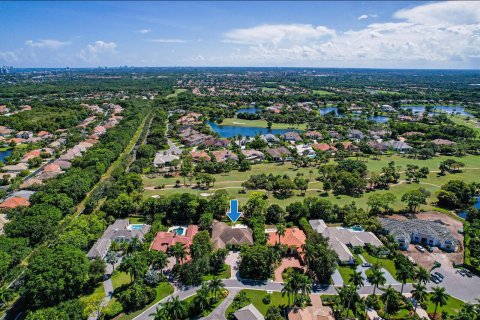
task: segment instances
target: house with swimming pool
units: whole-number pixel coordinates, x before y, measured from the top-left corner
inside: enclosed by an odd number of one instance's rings
[[[367,244],[377,248],[382,246],[383,244],[373,233],[364,231],[362,227],[358,226],[348,227],[350,228],[334,226],[336,227],[329,227],[321,218],[316,220],[310,220],[309,222],[314,231],[327,238],[331,248],[337,253],[340,263],[349,265],[355,263],[355,258],[350,248],[359,247],[363,247]]]
[[[176,226],[169,228],[167,232],[158,232],[155,237],[149,249],[163,252],[167,252],[170,247],[179,242],[185,245],[186,248],[188,249],[192,243],[194,237],[199,231],[199,227],[196,225],[189,225],[188,227],[180,226]],[[187,256],[187,261],[189,260],[189,256]]]
[[[109,250],[112,242],[129,242],[136,238],[143,242],[144,241],[144,237],[150,229],[150,225],[144,224],[130,224],[129,219],[118,219],[111,225],[106,229],[101,238],[98,239],[86,255],[90,259],[101,258],[99,259],[104,259]]]

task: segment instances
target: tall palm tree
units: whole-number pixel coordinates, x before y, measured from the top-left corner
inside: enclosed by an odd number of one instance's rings
[[[215,297],[216,298],[217,298],[217,294],[225,287],[225,285],[220,278],[216,277],[214,277],[209,283],[208,285],[210,289],[213,293]]]
[[[112,267],[112,273],[115,269],[115,264],[117,261],[117,257],[115,252],[111,251],[109,251],[105,257],[105,261],[111,265]]]
[[[415,274],[415,271],[413,267],[414,266],[409,263],[401,264],[397,269],[396,273],[397,277],[397,279],[401,281],[402,284],[400,294],[403,294],[403,289],[408,279],[413,278]]]
[[[171,252],[173,256],[174,256],[176,260],[176,264],[184,262],[183,261],[187,255],[186,247],[183,243],[177,242],[172,246],[171,247]]]
[[[412,293],[412,297],[420,304],[427,299],[427,290],[425,285],[419,282],[420,283],[413,284],[413,288],[415,288],[410,292]],[[416,303],[415,306],[415,310],[416,312],[417,305]]]
[[[420,266],[416,269],[415,275],[415,279],[418,283],[422,283],[426,285],[430,280],[430,275],[429,273],[424,267]]]
[[[381,296],[381,300],[384,304],[384,313],[385,315],[389,315],[393,314],[397,309],[398,311],[398,306],[401,299],[401,298],[398,292],[390,285],[386,288],[384,288],[380,289],[384,292]]]
[[[371,269],[370,268],[371,272],[368,276],[367,274],[367,279],[370,284],[374,285],[373,295],[375,295],[376,289],[378,286],[382,286],[386,283],[386,279],[384,275],[384,273],[378,265],[374,265]]]
[[[355,287],[359,288],[364,286],[364,282],[365,278],[363,276],[362,272],[359,271],[359,272],[354,271],[350,276],[349,283],[353,284]]]
[[[283,287],[281,291],[283,298],[286,294],[288,298],[288,306],[291,307],[292,305],[291,297],[294,295],[294,289],[292,285],[292,282],[287,279],[285,282]]]
[[[345,285],[344,283],[344,286],[340,288],[336,288],[336,290],[340,299],[340,303],[342,304],[343,309],[340,313],[341,315],[346,308],[347,311],[347,318],[348,316],[351,308],[352,302],[352,300],[354,304],[359,298],[357,290],[355,286],[349,285]]]
[[[171,297],[167,302],[163,304],[163,307],[168,316],[168,319],[183,320],[187,319],[188,317],[188,305],[185,301],[181,301],[178,297]]]
[[[152,266],[153,268],[161,271],[161,273],[163,273],[163,269],[167,266],[168,262],[168,258],[166,254],[163,252],[153,250],[151,251],[152,255]]]
[[[197,290],[196,295],[193,302],[197,310],[203,310],[207,309],[210,305],[210,295],[211,291],[210,286],[204,283],[201,288]]]
[[[285,225],[281,224],[277,226],[277,229],[276,233],[278,236],[278,242],[280,245],[281,241],[281,237],[285,236],[286,230],[286,229]]]
[[[434,287],[430,297],[430,301],[435,304],[434,317],[433,315],[434,320],[436,318],[437,308],[440,304],[441,308],[447,304],[448,296],[445,291],[446,289],[443,287]]]

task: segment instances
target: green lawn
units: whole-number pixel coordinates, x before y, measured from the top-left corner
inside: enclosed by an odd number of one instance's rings
[[[262,302],[263,297],[269,294],[265,291],[257,290],[241,290],[245,292],[248,298],[249,298],[251,303],[265,316],[269,307],[274,306],[288,305],[288,298],[286,295],[282,298],[282,293],[278,292],[274,292],[271,294],[271,303],[267,305]],[[227,316],[232,309],[230,305],[225,314]]]
[[[225,263],[223,271],[219,274],[218,275],[214,275],[210,274],[203,277],[203,281],[207,281],[211,280],[216,277],[217,277],[220,279],[229,279],[231,275],[231,266],[226,264]]]
[[[313,94],[318,95],[324,96],[331,95],[335,94],[335,93],[323,90],[312,90]]]
[[[144,221],[144,217],[143,216],[139,216],[131,215],[133,216],[129,216],[128,219],[130,224],[142,224],[146,221]]]
[[[366,261],[372,264],[376,264],[377,263],[381,264],[384,269],[386,269],[396,280],[396,268],[393,260],[382,258],[378,258],[371,255],[364,251],[362,254]]]
[[[274,88],[266,87],[261,87],[262,92],[265,93],[273,93],[278,92],[278,89]]]
[[[394,209],[398,210],[404,208],[405,204],[401,200],[401,195],[410,190],[422,187],[431,192],[427,205],[421,207],[426,210],[435,210],[433,203],[436,199],[435,192],[439,190],[440,186],[455,178],[468,182],[476,181],[480,171],[480,156],[468,156],[460,158],[441,156],[426,160],[416,160],[397,155],[391,156],[384,156],[379,160],[368,160],[367,165],[368,170],[372,172],[380,172],[382,167],[387,166],[390,161],[395,161],[396,165],[401,167],[401,171],[405,170],[407,164],[414,163],[422,167],[426,165],[431,171],[427,179],[421,179],[420,183],[416,184],[403,183],[391,186],[389,190],[378,190],[365,194],[361,197],[357,198],[345,195],[335,196],[331,193],[327,196],[334,204],[343,205],[355,202],[357,206],[366,209],[368,197],[375,193],[380,194],[390,192],[396,195],[397,199],[393,205]],[[282,165],[274,163],[253,164],[251,170],[245,172],[233,171],[228,175],[220,174],[214,175],[216,182],[210,190],[191,189],[190,187],[172,188],[178,178],[183,183],[183,179],[179,177],[168,178],[160,177],[150,179],[144,175],[143,182],[145,187],[153,187],[165,184],[166,189],[146,190],[143,196],[148,197],[155,195],[168,195],[180,192],[186,192],[198,195],[202,193],[212,193],[219,189],[225,189],[232,198],[238,198],[242,205],[253,191],[249,190],[244,194],[238,192],[242,190],[241,184],[251,176],[262,173],[287,174],[293,179],[297,173],[303,173],[305,177],[310,177],[310,170],[313,171],[312,178],[305,196],[326,197],[322,190],[322,183],[315,180],[319,175],[315,167],[295,169],[289,162]],[[452,158],[465,163],[466,168],[461,173],[438,176],[438,167],[440,162],[448,158]],[[277,204],[284,207],[293,202],[303,201],[304,197],[300,195],[300,191],[294,191],[295,195],[286,199],[277,199],[272,196],[268,199],[270,204]],[[406,180],[405,174],[401,174],[400,180]]]
[[[448,296],[447,304],[443,307],[438,306],[437,311],[437,313],[442,313],[440,312],[445,311],[447,312],[451,315],[457,315],[461,307],[464,303],[462,301],[451,296]],[[434,304],[428,300],[427,313],[433,313],[435,308]],[[429,300],[430,296],[429,294],[429,298],[428,298]]]
[[[130,276],[127,273],[118,271],[119,270],[115,270],[112,275],[111,278],[114,290],[126,284],[130,284],[131,282]]]
[[[250,120],[234,118],[226,118],[218,125],[225,125],[243,127],[256,127],[267,128],[268,126],[266,120]],[[305,130],[307,125],[301,124],[297,125],[282,123],[272,123],[272,129],[290,129]]]
[[[156,296],[155,300],[144,308],[140,310],[124,315],[121,317],[116,320],[130,320],[134,318],[147,309],[161,300],[173,293],[173,288],[170,284],[165,282],[161,282],[156,288]]]
[[[187,89],[175,89],[175,92],[166,96],[166,98],[171,98],[179,96],[177,95],[179,94],[187,91]]]
[[[449,119],[453,121],[453,122],[457,124],[464,125],[477,131],[478,132],[480,132],[480,126],[477,125],[478,121],[478,119],[472,117],[468,120],[467,121],[467,117],[459,115],[455,115],[453,116],[449,116]]]
[[[355,268],[350,266],[338,266],[337,268],[339,271],[341,275],[344,282],[344,283],[348,283],[350,279],[351,273],[352,275],[355,270]]]

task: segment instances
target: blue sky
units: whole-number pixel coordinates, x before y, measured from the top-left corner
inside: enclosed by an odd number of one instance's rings
[[[74,2],[20,2],[1,2],[0,17],[2,28],[0,35],[0,64],[21,67],[74,67],[130,65],[139,66],[277,66],[344,67],[417,68],[478,68],[480,64],[480,4],[476,2],[381,2],[377,1],[325,2],[249,2],[245,1],[235,2],[112,2]]]

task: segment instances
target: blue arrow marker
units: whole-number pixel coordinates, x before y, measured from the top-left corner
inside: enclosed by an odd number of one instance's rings
[[[231,210],[227,211],[227,215],[231,220],[231,221],[235,223],[239,218],[242,214],[242,212],[239,212],[238,209],[238,200],[236,199],[232,199],[234,200],[230,200],[230,209]]]

